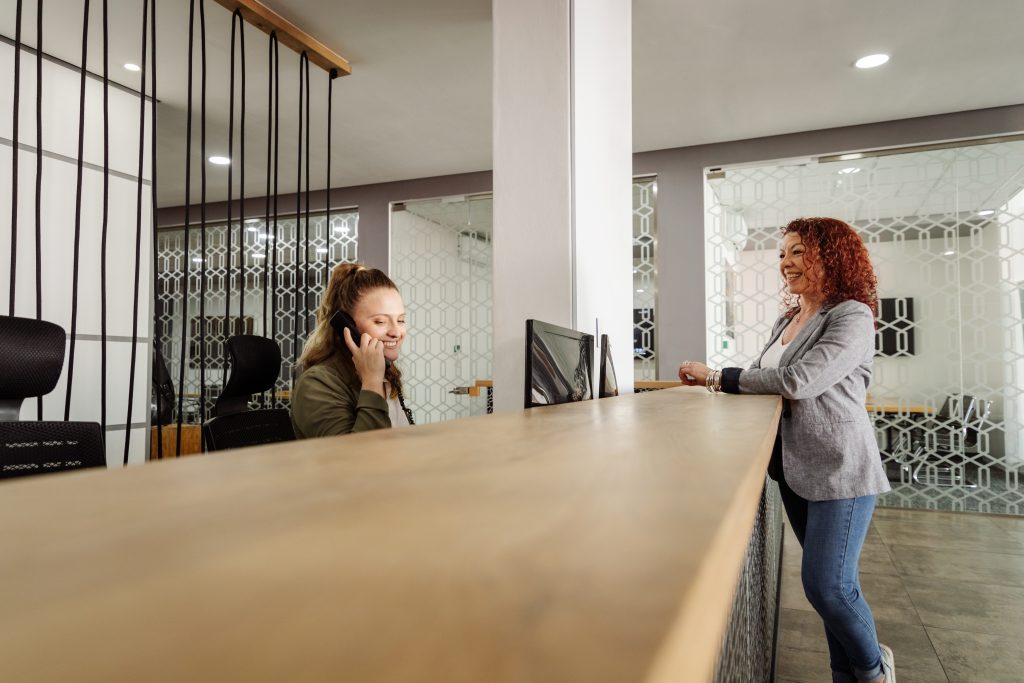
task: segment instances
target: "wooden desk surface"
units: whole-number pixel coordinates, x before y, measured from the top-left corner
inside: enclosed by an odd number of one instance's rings
[[[0,486],[0,669],[5,680],[287,681],[295,680],[493,682],[709,681],[754,515],[782,404],[777,397],[711,395],[701,388],[675,389],[435,424],[219,453],[216,457],[173,459],[119,470],[67,473],[9,482]]]

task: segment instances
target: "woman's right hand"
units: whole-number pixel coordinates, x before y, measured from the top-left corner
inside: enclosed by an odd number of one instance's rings
[[[384,385],[385,366],[384,347],[382,343],[368,334],[362,334],[358,346],[352,339],[348,327],[343,330],[344,341],[351,352],[354,367],[362,382],[362,388],[376,393],[384,397]]]

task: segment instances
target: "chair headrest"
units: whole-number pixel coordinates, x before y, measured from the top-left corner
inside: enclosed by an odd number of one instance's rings
[[[226,344],[230,360],[230,374],[221,394],[222,399],[243,398],[247,401],[252,395],[270,390],[274,385],[280,373],[281,355],[278,344],[274,341],[264,337],[252,335],[239,335],[229,338]]]
[[[0,400],[18,400],[48,394],[54,389],[61,375],[65,356],[66,336],[63,328],[51,322],[19,317],[0,316]]]

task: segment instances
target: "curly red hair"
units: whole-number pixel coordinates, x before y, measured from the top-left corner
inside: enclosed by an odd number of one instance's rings
[[[826,306],[832,306],[846,300],[852,299],[865,303],[876,317],[878,304],[877,281],[868,251],[862,239],[850,225],[838,219],[823,217],[797,218],[783,228],[782,235],[797,233],[807,249],[804,258],[810,265],[820,260],[824,276],[822,284],[823,302]],[[787,292],[783,300],[790,316],[794,315],[799,298]]]

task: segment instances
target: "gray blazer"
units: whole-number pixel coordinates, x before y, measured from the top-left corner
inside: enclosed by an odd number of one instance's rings
[[[730,368],[723,371],[722,388],[727,391],[756,394],[780,394],[785,400],[780,430],[785,481],[795,493],[810,501],[834,500],[882,493],[890,489],[865,404],[872,371],[875,332],[872,313],[864,303],[848,300],[829,308],[824,308],[810,320],[785,349],[777,368],[760,368],[760,357],[746,370]],[[783,315],[776,322],[765,350],[779,337],[789,321]]]

